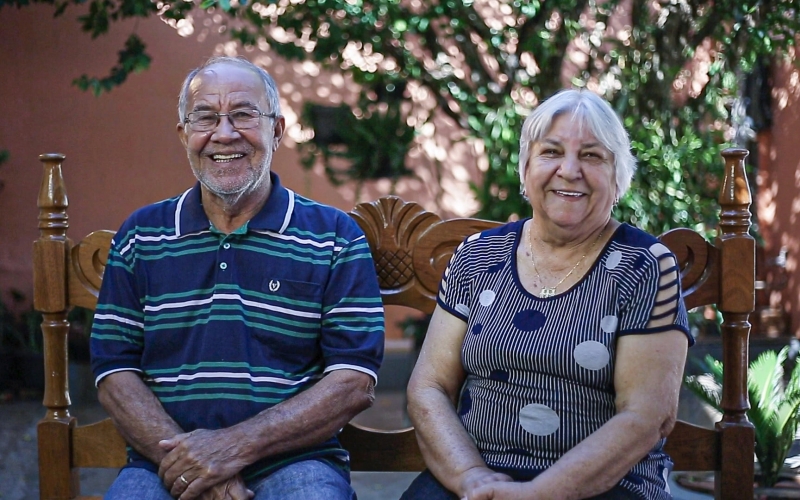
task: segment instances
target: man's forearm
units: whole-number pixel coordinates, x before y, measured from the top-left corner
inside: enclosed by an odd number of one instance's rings
[[[372,404],[373,398],[373,379],[365,374],[350,370],[339,370],[328,375],[311,388],[281,403],[231,427],[215,430],[199,429],[187,434],[181,434],[161,443],[162,448],[170,452],[159,461],[159,474],[166,484],[172,484],[172,495],[180,494],[184,486],[176,482],[183,474],[188,484],[181,495],[191,499],[211,487],[236,475],[245,467],[265,457],[316,445],[329,439],[355,415]]]
[[[245,447],[242,451],[249,464],[261,458],[311,446],[325,441],[334,435],[356,415],[371,406],[374,399],[374,384],[371,376],[352,370],[337,370],[328,374],[313,387],[231,428],[240,438]]]
[[[161,440],[170,438],[183,431],[165,411],[153,393],[142,381],[138,373],[130,371],[112,373],[102,380],[98,387],[99,400],[111,418],[119,432],[128,444],[155,464],[158,465],[166,453],[158,444]]]

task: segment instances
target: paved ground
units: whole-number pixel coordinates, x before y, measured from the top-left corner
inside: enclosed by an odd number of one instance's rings
[[[36,444],[36,423],[45,413],[39,399],[27,399],[0,403],[0,500],[36,500],[38,496],[37,449]],[[415,473],[353,473],[353,484],[361,500],[396,500],[414,477]],[[407,425],[407,418],[403,409],[405,401],[401,392],[394,391],[389,393],[379,393],[375,406],[359,417],[362,423],[378,428],[398,428]],[[105,414],[101,407],[93,399],[91,391],[77,394],[71,411],[83,425],[104,418]],[[101,494],[113,480],[117,470],[95,469],[81,471],[83,494]],[[682,489],[673,484],[672,490],[675,500],[707,500],[710,496],[695,494]]]

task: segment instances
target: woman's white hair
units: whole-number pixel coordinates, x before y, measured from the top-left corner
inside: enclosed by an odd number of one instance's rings
[[[607,101],[588,90],[567,89],[560,91],[540,104],[526,119],[523,124],[520,141],[519,164],[519,174],[522,191],[524,195],[524,180],[530,156],[531,146],[545,136],[550,129],[554,120],[559,116],[567,114],[573,117],[576,127],[587,126],[598,141],[612,153],[616,180],[616,200],[622,197],[629,187],[636,168],[636,160],[630,149],[630,139],[619,117]]]

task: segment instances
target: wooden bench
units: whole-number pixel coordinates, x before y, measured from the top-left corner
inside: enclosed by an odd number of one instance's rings
[[[749,235],[751,196],[743,165],[747,150],[733,149],[724,151],[725,171],[719,202],[721,207],[719,233],[714,245],[689,229],[675,229],[661,236],[663,242],[679,257],[685,299],[689,308],[715,303],[723,315],[722,346],[725,367],[722,403],[724,414],[713,430],[678,422],[666,445],[678,470],[715,471],[716,499],[753,500],[754,430],[744,415],[749,406],[746,388],[749,329],[748,316],[754,309],[755,243]],[[109,419],[82,427],[70,413],[67,364],[67,314],[74,305],[94,309],[112,233],[108,231],[95,231],[76,243],[67,238],[68,202],[62,171],[63,154],[41,155],[45,171],[38,200],[40,237],[34,242],[34,307],[43,314],[46,386],[44,395],[45,417],[37,424],[41,499],[93,498],[80,496],[79,467],[122,467],[125,463],[125,444]],[[475,219],[444,220],[415,203],[395,197],[385,197],[373,202],[360,204],[350,213],[368,235],[385,304],[403,305],[428,313],[433,311],[439,279],[455,247],[468,235],[495,226],[499,223]],[[412,428],[384,431],[349,424],[339,438],[351,453],[352,469],[358,471],[420,471],[424,466]]]

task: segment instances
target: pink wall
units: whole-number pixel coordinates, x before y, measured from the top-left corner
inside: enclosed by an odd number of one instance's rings
[[[787,251],[786,267],[788,282],[783,290],[773,292],[769,298],[772,305],[782,306],[790,316],[788,332],[796,337],[800,337],[800,139],[800,70],[788,63],[780,66],[775,69],[772,94],[774,118],[772,130],[761,139],[758,187],[758,214],[761,231],[768,256],[774,256],[784,247]]]
[[[184,75],[212,54],[236,54],[237,47],[213,32],[214,24],[198,18],[191,36],[179,36],[173,28],[156,19],[112,26],[111,34],[94,41],[80,30],[76,18],[80,12],[72,7],[61,18],[53,19],[51,6],[34,5],[22,9],[0,8],[0,133],[0,148],[10,149],[12,159],[0,168],[0,178],[6,185],[0,196],[0,292],[12,287],[31,293],[31,242],[37,237],[35,201],[42,171],[37,156],[48,151],[67,154],[64,170],[70,201],[71,236],[77,238],[96,228],[115,229],[134,208],[180,193],[194,181],[175,133],[177,94]],[[420,135],[408,159],[418,178],[403,180],[393,187],[387,181],[371,183],[357,190],[355,186],[332,187],[318,168],[306,173],[299,165],[295,142],[301,135],[296,116],[305,100],[326,103],[350,102],[353,96],[347,81],[320,73],[307,64],[290,64],[266,52],[255,51],[242,53],[268,69],[279,83],[289,134],[279,150],[273,167],[286,185],[300,193],[349,211],[355,203],[392,192],[449,216],[470,214],[478,207],[468,190],[468,181],[480,178],[480,145],[461,140],[458,133],[442,123]],[[775,304],[782,303],[792,315],[790,331],[800,337],[800,170],[800,87],[797,70],[787,66],[776,74],[774,96],[775,117],[773,129],[762,144],[762,168],[759,174],[759,219],[768,252],[776,253],[783,245],[789,250],[788,268],[790,272],[788,288],[770,298]],[[72,86],[70,82],[81,74],[106,75],[129,33],[135,31],[148,45],[153,61],[150,69],[134,77],[110,94],[97,98]]]
[[[151,70],[132,77],[128,83],[108,96],[97,98],[72,86],[71,81],[82,73],[104,76],[115,61],[116,53],[131,30],[131,24],[115,27],[108,39],[96,43],[79,31],[74,8],[58,19],[52,19],[52,8],[37,6],[18,9],[0,9],[0,23],[7,27],[0,32],[0,52],[3,56],[0,84],[0,146],[10,150],[11,160],[0,168],[0,177],[6,184],[0,198],[0,288],[15,286],[28,291],[31,279],[31,241],[37,237],[35,200],[41,176],[41,168],[37,158],[40,153],[59,152],[67,156],[64,169],[70,203],[70,234],[75,238],[97,228],[116,229],[125,217],[138,206],[171,196],[193,181],[175,132],[177,90],[185,73],[200,61],[196,43],[175,36],[172,43],[162,49],[152,47],[155,57]],[[157,21],[140,23],[136,31],[147,41],[169,27]],[[207,53],[214,47],[209,41],[203,48]]]
[[[84,234],[90,229],[101,227],[115,228],[135,208],[180,192],[194,181],[175,131],[177,94],[185,74],[214,52],[221,39],[210,35],[203,43],[176,35],[173,29],[156,19],[139,23],[135,31],[148,43],[153,59],[151,69],[135,76],[110,94],[97,98],[72,86],[70,81],[81,74],[104,75],[115,62],[116,55],[132,25],[115,26],[111,35],[94,42],[79,30],[73,9],[60,19],[50,19],[52,8],[36,6],[20,9],[0,9],[0,23],[13,28],[0,31],[1,62],[0,98],[0,146],[11,150],[11,161],[0,168],[0,178],[7,184],[0,200],[0,234],[7,235],[0,258],[3,285],[20,280],[18,273],[30,274],[29,243],[36,235],[36,211],[31,201],[35,199],[40,177],[38,154],[45,152],[60,152],[68,155],[64,166],[71,203],[72,235]],[[301,171],[292,142],[279,150],[274,165],[286,184],[301,193],[349,209],[353,205],[335,190],[327,189],[325,179]]]
[[[53,152],[65,153],[64,171],[70,203],[70,234],[75,240],[98,228],[116,229],[135,208],[178,194],[195,182],[175,130],[177,119],[176,109],[178,89],[188,71],[213,54],[238,55],[236,50],[269,70],[279,85],[288,133],[272,164],[286,186],[304,195],[349,211],[357,203],[392,192],[449,216],[470,214],[478,208],[468,190],[468,180],[478,177],[475,149],[467,143],[450,147],[446,126],[437,128],[438,141],[422,134],[407,160],[419,177],[400,181],[395,187],[383,180],[362,186],[331,187],[319,166],[309,173],[301,169],[295,143],[302,136],[297,116],[305,99],[321,103],[347,102],[353,98],[352,86],[342,79],[319,73],[313,65],[291,64],[263,51],[243,51],[214,32],[214,23],[198,18],[190,36],[179,36],[174,28],[157,19],[111,26],[111,33],[94,41],[80,30],[76,18],[81,12],[71,7],[63,17],[53,19],[51,7],[38,5],[20,9],[0,8],[0,100],[0,149],[9,149],[12,158],[0,168],[0,178],[6,185],[0,197],[0,294],[13,287],[30,296],[32,277],[31,243],[37,236],[37,212],[35,204],[41,176],[38,154]],[[121,87],[98,98],[71,85],[72,80],[82,74],[106,76],[127,36],[134,31],[144,40],[153,59],[150,69],[132,77]],[[386,321],[392,324],[406,314],[397,312]],[[439,173],[434,158],[449,167]]]

